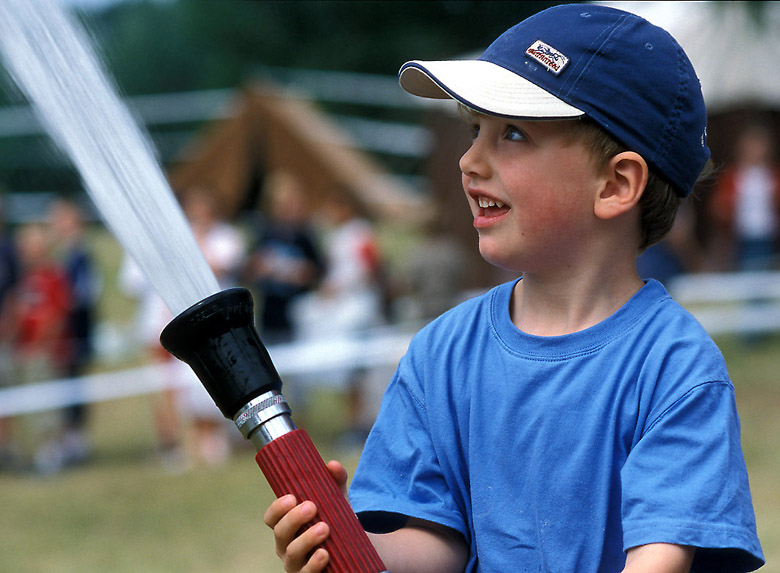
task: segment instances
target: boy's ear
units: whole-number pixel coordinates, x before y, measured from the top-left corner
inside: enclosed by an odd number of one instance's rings
[[[618,154],[611,158],[606,167],[606,175],[603,187],[596,198],[594,209],[596,216],[602,219],[612,219],[630,210],[637,205],[644,191],[648,178],[649,169],[646,162],[641,155],[631,151],[627,151]]]

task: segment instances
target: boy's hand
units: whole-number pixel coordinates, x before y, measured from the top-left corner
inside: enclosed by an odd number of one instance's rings
[[[286,495],[277,499],[269,506],[264,515],[264,522],[273,530],[276,543],[276,552],[287,572],[315,573],[323,570],[328,563],[329,555],[325,549],[316,547],[326,540],[330,532],[327,523],[320,522],[302,532],[301,529],[317,515],[317,508],[311,500],[298,503],[293,495]],[[346,497],[347,470],[338,462],[332,461],[327,464],[328,469]]]

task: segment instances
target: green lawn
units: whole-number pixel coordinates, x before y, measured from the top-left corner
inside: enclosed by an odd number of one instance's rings
[[[768,564],[762,570],[769,572],[780,571],[780,367],[780,339],[775,338],[749,350],[732,340],[719,342],[726,358],[735,387],[742,426],[742,442],[748,470],[757,518],[758,531]]]
[[[100,404],[93,409],[93,433],[97,445],[93,463],[50,478],[0,474],[0,571],[20,573],[91,572],[210,572],[235,571],[276,572],[282,570],[273,552],[273,537],[262,521],[262,513],[274,496],[254,460],[254,451],[248,447],[237,450],[226,465],[218,467],[197,466],[185,472],[172,472],[161,465],[154,455],[154,438],[149,397],[141,397]],[[309,419],[324,457],[336,457],[329,445],[340,427],[332,421],[341,419],[337,396],[322,396],[323,409]],[[342,459],[351,471],[357,462],[354,454]]]

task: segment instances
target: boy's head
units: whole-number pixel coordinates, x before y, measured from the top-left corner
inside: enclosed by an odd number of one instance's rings
[[[689,195],[709,158],[709,150],[706,145],[706,112],[699,81],[689,60],[680,46],[666,31],[633,14],[603,6],[578,4],[557,6],[540,12],[506,31],[477,60],[408,62],[400,70],[402,88],[415,95],[432,98],[453,98],[472,110],[489,115],[513,118],[548,120],[588,118],[626,149],[639,153],[657,176],[671,184],[674,202]]]

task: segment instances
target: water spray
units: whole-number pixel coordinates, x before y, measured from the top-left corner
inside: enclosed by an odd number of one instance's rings
[[[289,408],[281,392],[282,382],[254,326],[254,308],[250,292],[240,288],[221,291],[156,160],[149,140],[120,101],[92,49],[86,33],[55,0],[0,0],[0,46],[9,72],[30,101],[53,140],[63,149],[77,168],[89,194],[110,230],[142,269],[175,317],[160,335],[164,347],[192,368],[218,407],[257,448],[257,462],[277,497],[291,492],[299,501],[312,500],[320,510],[316,520],[328,523],[332,533],[322,546],[331,554],[327,570],[332,573],[382,573],[385,568],[307,433],[294,425]]]

